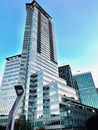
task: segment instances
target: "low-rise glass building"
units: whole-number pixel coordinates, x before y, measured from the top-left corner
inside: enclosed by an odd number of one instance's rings
[[[93,79],[91,72],[87,72],[85,73],[81,73],[77,75],[74,75],[75,80],[76,79],[78,86],[78,88],[80,96],[81,103],[83,103],[83,104],[97,108],[98,108],[98,96],[95,85]]]

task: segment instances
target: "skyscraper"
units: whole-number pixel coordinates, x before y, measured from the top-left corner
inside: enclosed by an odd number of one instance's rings
[[[24,35],[23,48],[22,54],[21,67],[20,71],[24,72],[27,76],[27,79],[23,81],[23,80],[20,81],[24,83],[22,85],[26,83],[24,82],[28,82],[28,78],[29,80],[31,74],[37,71],[42,70],[43,70],[45,77],[47,77],[47,81],[46,79],[44,83],[45,85],[54,79],[48,78],[49,74],[57,77],[58,75],[57,61],[56,54],[55,44],[54,37],[53,27],[52,23],[51,18],[45,10],[43,10],[39,4],[34,1],[30,4],[26,4],[27,15],[26,20],[25,31]],[[20,73],[21,76],[23,76],[23,74]],[[25,70],[22,70],[23,69]]]
[[[87,105],[90,106],[97,108],[98,108],[98,97],[94,82],[92,76],[91,72],[86,72],[88,73],[83,73],[76,75],[74,75],[74,77],[76,80],[78,85],[78,89],[80,94],[80,98],[82,103]]]
[[[20,79],[19,84],[24,86],[26,88],[25,103],[25,110],[28,117],[29,110],[31,111],[31,109],[29,109],[29,104],[30,92],[30,86],[32,86],[31,79],[33,75],[33,74],[38,76],[35,77],[37,78],[36,95],[37,101],[42,99],[42,103],[43,101],[43,86],[50,84],[48,83],[59,82],[57,83],[59,87],[58,89],[62,87],[62,90],[60,90],[68,96],[73,97],[77,99],[77,97],[75,94],[75,90],[67,86],[66,81],[63,80],[59,78],[58,73],[58,66],[57,61],[55,44],[53,27],[52,20],[52,19],[46,11],[35,1],[31,2],[33,3],[28,3],[26,4],[26,8],[27,12],[25,29],[24,36],[23,47],[21,59],[20,72]],[[69,93],[66,93],[65,90],[65,89],[69,89]],[[41,95],[42,92],[42,96],[41,98],[37,98],[40,97],[37,95]],[[41,89],[41,91],[38,90]],[[41,79],[43,80],[38,80]],[[43,112],[43,107],[42,110]]]
[[[70,85],[68,86],[73,87],[73,82],[71,69],[69,65],[63,65],[65,66],[61,66],[57,69],[59,69],[59,76],[67,81],[67,85]]]
[[[73,87],[71,88],[77,89],[77,84],[74,78],[73,78],[71,69],[70,65],[64,65],[59,67],[58,68],[59,72],[59,76],[63,79],[66,80],[68,86]]]

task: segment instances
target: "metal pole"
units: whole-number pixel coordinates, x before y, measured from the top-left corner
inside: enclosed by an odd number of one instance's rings
[[[14,86],[14,87],[16,91],[17,97],[9,113],[7,127],[6,125],[6,130],[13,130],[14,128],[14,124],[15,118],[19,105],[22,100],[24,96],[24,91],[25,91],[23,87],[24,86],[18,85]]]

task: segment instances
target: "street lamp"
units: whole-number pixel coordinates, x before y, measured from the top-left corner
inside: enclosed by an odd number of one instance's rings
[[[14,124],[15,118],[19,105],[21,102],[24,96],[25,92],[25,90],[23,86],[19,85],[15,85],[14,87],[17,95],[17,97],[9,113],[7,127],[6,125],[6,130],[13,130],[14,128]]]

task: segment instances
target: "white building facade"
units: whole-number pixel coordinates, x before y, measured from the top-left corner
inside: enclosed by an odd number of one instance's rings
[[[35,1],[33,1],[33,2],[29,4],[29,3],[26,4],[26,8],[27,12],[25,29],[24,36],[23,46],[21,59],[20,72],[20,79],[19,84],[24,86],[26,90],[25,101],[25,105],[24,112],[26,112],[27,117],[29,114],[29,101],[30,83],[31,75],[33,75],[35,73],[41,72],[41,90],[43,93],[43,86],[47,85],[53,82],[57,82],[57,87],[59,95],[60,94],[67,95],[68,97],[72,97],[76,99],[76,100],[78,99],[76,94],[75,90],[67,86],[66,81],[63,80],[59,78],[58,71],[58,67],[56,51],[55,43],[54,32],[53,28],[52,19],[46,11]],[[39,84],[40,80],[38,80],[37,84]],[[37,88],[37,93],[38,91],[38,86]],[[36,96],[37,98],[38,94],[38,92]]]
[[[17,85],[19,81],[19,73],[20,69],[21,55],[17,55],[15,56],[14,56],[6,58],[6,63],[4,72],[1,85],[0,90],[1,90],[0,93],[0,115],[8,115],[11,108],[16,98],[16,93],[14,89],[14,85]]]

